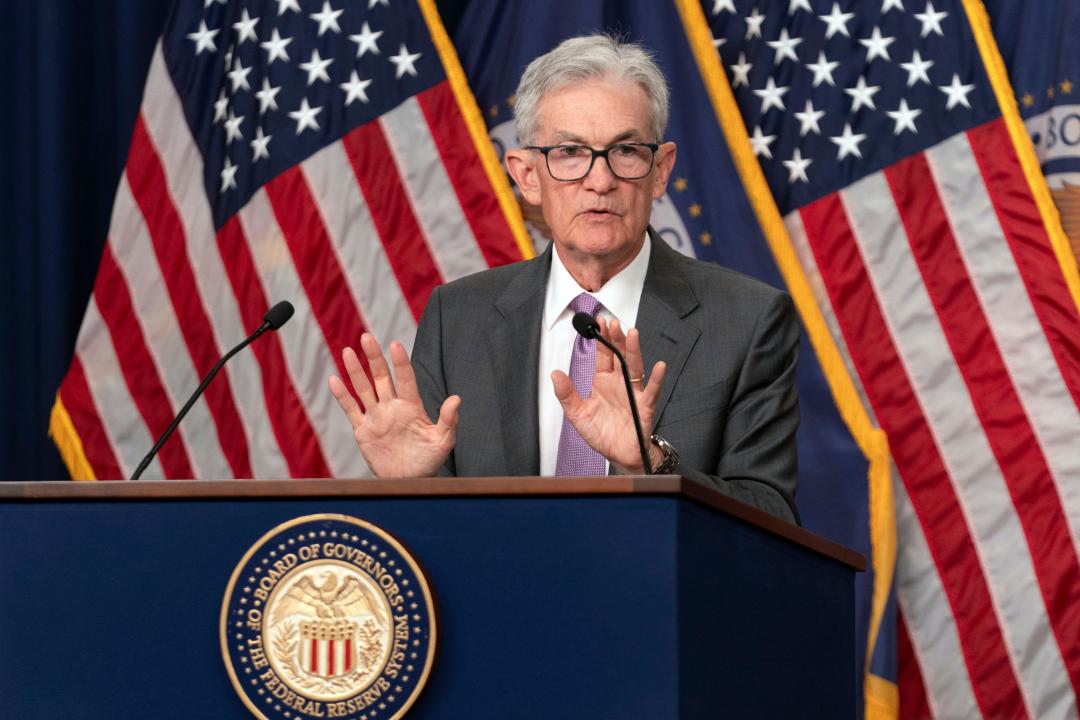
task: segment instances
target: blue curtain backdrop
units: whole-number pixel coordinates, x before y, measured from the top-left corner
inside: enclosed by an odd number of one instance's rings
[[[0,228],[3,260],[0,264],[0,330],[5,338],[0,355],[0,480],[67,479],[67,472],[47,435],[49,414],[57,387],[67,368],[107,232],[113,197],[123,167],[151,56],[172,0],[0,0],[0,153]],[[438,2],[447,29],[452,32],[465,0]]]
[[[5,0],[0,6],[0,74],[5,111],[0,112],[0,142],[4,143],[0,195],[4,245],[0,279],[6,349],[0,355],[0,477],[7,479],[67,479],[67,472],[47,435],[49,413],[57,386],[67,368],[106,235],[113,196],[122,168],[151,53],[170,4],[164,0],[36,0],[32,2]]]

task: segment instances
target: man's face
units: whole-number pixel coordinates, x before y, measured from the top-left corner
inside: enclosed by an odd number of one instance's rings
[[[652,172],[640,180],[623,180],[615,177],[603,158],[597,158],[586,178],[570,182],[554,180],[548,172],[543,154],[535,151],[515,150],[508,154],[508,165],[526,200],[540,207],[564,262],[571,262],[591,256],[615,267],[629,262],[640,248],[649,219],[653,200],[663,195],[675,156],[674,143],[664,143],[658,151]],[[537,145],[579,144],[601,149],[620,142],[654,142],[650,128],[649,102],[645,92],[635,83],[594,78],[558,88],[543,96],[538,106]]]

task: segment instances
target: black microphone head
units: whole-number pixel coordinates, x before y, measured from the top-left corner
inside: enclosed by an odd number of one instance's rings
[[[289,301],[280,301],[269,309],[264,316],[264,321],[271,329],[276,331],[280,328],[291,318],[294,313],[294,307]]]
[[[584,312],[577,312],[574,316],[572,322],[575,329],[581,336],[587,339],[594,339],[599,333],[599,327],[594,316]]]

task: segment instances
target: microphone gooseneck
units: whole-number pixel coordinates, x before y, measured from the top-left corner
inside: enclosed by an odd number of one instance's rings
[[[572,322],[574,328],[583,338],[596,340],[612,351],[618,360],[620,365],[631,411],[644,470],[647,475],[653,473],[642,429],[627,362],[621,352],[609,341],[601,335],[596,318],[584,312],[579,312],[574,315]]]
[[[279,329],[292,317],[295,308],[287,301],[281,301],[270,308],[264,316],[262,325],[243,341],[223,356],[211,369],[192,395],[171,422],[141,462],[132,476],[130,480],[138,480],[160,449],[225,363],[233,356],[268,330],[275,331]]]

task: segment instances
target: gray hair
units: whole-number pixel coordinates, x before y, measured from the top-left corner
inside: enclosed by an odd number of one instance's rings
[[[537,107],[544,95],[550,91],[579,80],[605,78],[635,82],[642,88],[650,102],[652,140],[661,142],[667,123],[669,108],[669,92],[665,78],[654,60],[653,55],[639,44],[621,41],[613,36],[598,34],[567,39],[549,52],[533,60],[522,75],[515,97],[514,110],[515,131],[521,144],[530,145],[535,143],[538,122]]]

